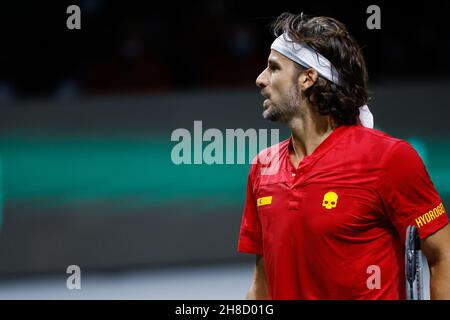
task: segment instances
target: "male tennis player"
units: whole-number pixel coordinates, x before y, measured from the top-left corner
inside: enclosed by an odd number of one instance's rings
[[[404,249],[406,229],[411,224],[418,228],[423,251],[430,265],[431,299],[450,299],[450,228],[447,214],[422,161],[410,144],[373,129],[373,119],[367,105],[367,74],[366,65],[359,46],[339,21],[326,17],[308,18],[302,15],[282,14],[274,24],[276,38],[272,45],[267,67],[255,80],[265,98],[263,115],[265,119],[283,122],[292,130],[290,138],[261,152],[251,167],[248,178],[247,193],[238,246],[240,252],[257,255],[253,281],[248,293],[249,299],[405,299]]]

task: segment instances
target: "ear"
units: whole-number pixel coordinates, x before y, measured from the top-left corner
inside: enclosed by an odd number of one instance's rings
[[[304,91],[313,86],[316,82],[318,78],[318,74],[316,70],[312,68],[310,68],[302,72],[299,78],[299,85],[301,90]]]

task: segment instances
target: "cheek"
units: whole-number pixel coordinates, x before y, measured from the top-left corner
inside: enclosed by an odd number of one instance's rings
[[[282,96],[283,91],[282,82],[280,81],[278,76],[274,75],[271,78],[271,87],[270,85],[271,91],[271,98],[280,97],[281,94]]]
[[[278,95],[283,95],[287,94],[289,90],[292,85],[292,81],[284,75],[280,73],[276,73],[272,75],[271,80],[272,87],[273,91],[277,92]]]

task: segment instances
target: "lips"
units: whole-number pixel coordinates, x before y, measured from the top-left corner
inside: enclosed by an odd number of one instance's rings
[[[266,92],[265,93],[262,89],[261,92],[260,92],[263,97],[266,98],[263,103],[263,108],[266,109],[269,107],[270,99],[269,100],[269,96]]]

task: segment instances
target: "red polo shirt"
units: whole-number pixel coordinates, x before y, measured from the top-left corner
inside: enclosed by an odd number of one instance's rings
[[[251,166],[248,178],[247,195],[243,216],[238,247],[239,252],[263,255],[270,298],[275,299],[405,299],[404,244],[407,225],[416,224],[422,239],[437,231],[448,223],[448,217],[423,163],[414,149],[405,141],[391,137],[379,131],[356,125],[338,127],[308,156],[295,168],[290,161],[289,152],[292,148],[291,139],[286,140],[261,152]]]

